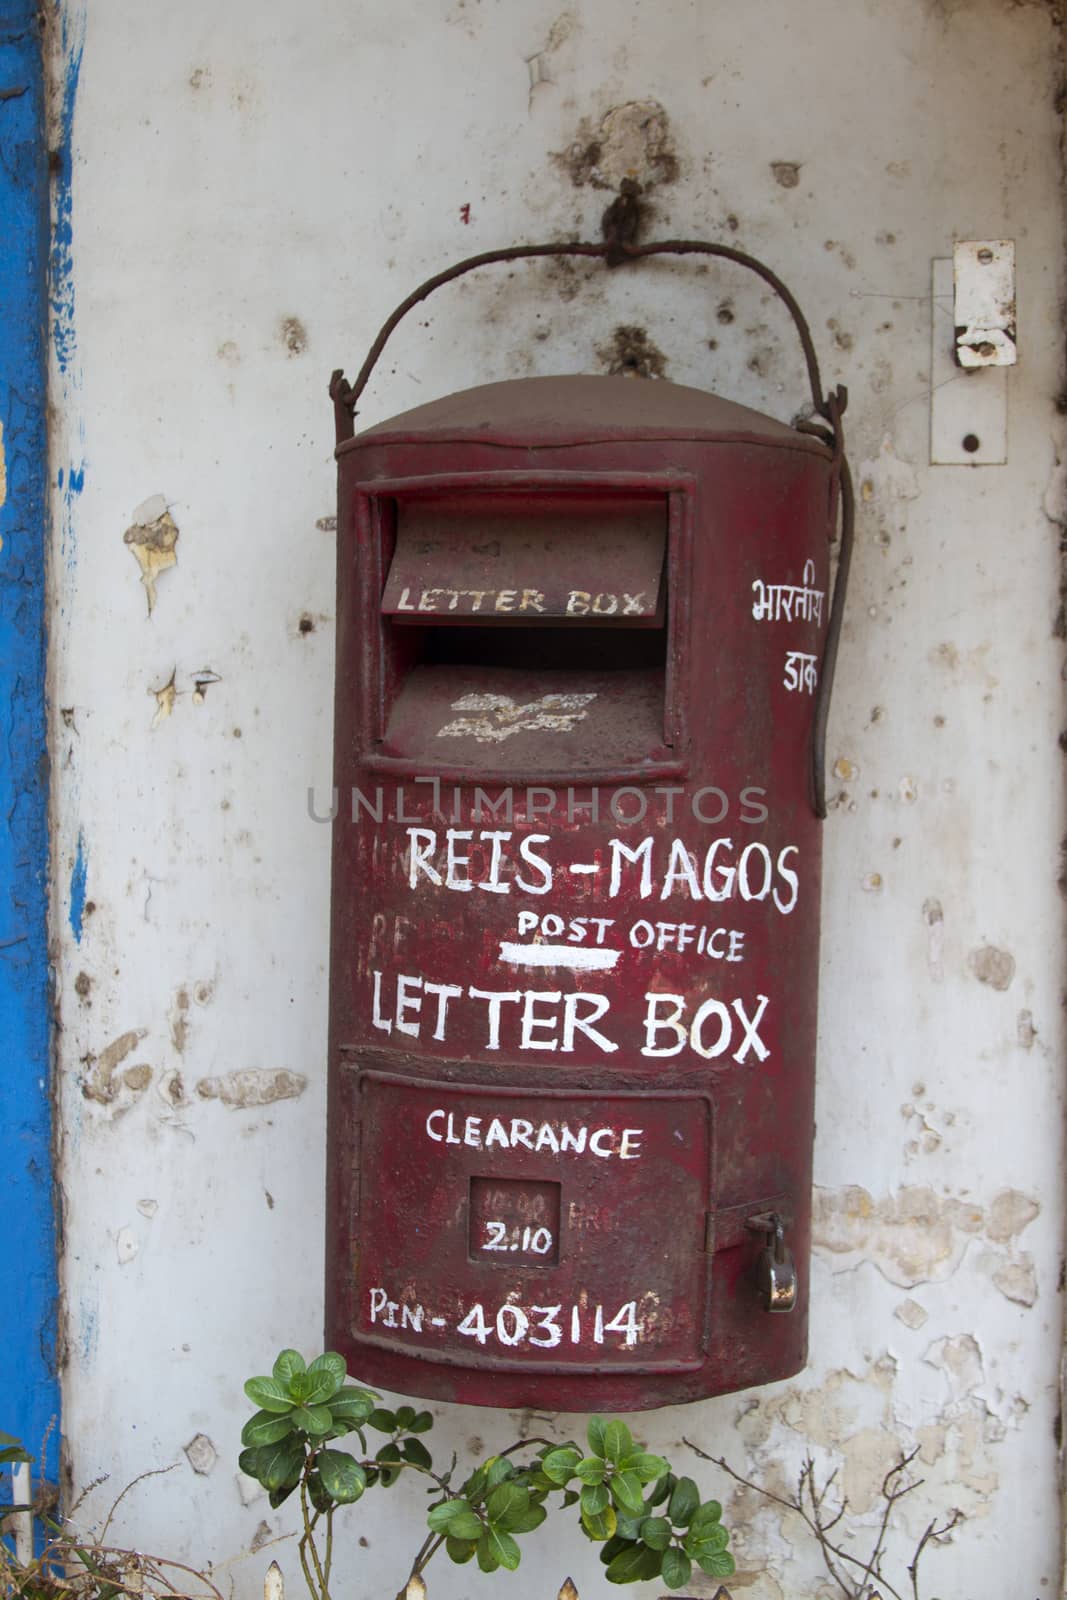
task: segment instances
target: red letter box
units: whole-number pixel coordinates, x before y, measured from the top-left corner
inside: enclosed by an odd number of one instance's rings
[[[329,1132],[327,1339],[365,1380],[414,1395],[510,1407],[626,1410],[679,1402],[787,1377],[805,1362],[821,839],[811,785],[813,727],[829,620],[828,549],[841,459],[822,438],[689,387],[598,376],[491,383],[420,407],[340,442]],[[340,416],[352,391],[335,381]]]

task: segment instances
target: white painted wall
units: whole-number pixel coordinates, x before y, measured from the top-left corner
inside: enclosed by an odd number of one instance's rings
[[[812,317],[827,379],[850,385],[850,444],[861,492],[855,577],[832,725],[835,807],[827,824],[812,1366],[798,1382],[646,1418],[645,1437],[685,1457],[682,1434],[774,1488],[790,1484],[807,1449],[839,1474],[866,1541],[878,1483],[898,1451],[920,1445],[924,1485],[905,1505],[887,1574],[906,1590],[905,1561],[929,1519],[967,1513],[949,1551],[928,1557],[932,1592],[1048,1596],[1059,1591],[1056,1418],[1062,1194],[1061,665],[1057,615],[1063,210],[1055,96],[1061,34],[1052,6],[987,0],[750,1],[572,0],[283,4],[66,0],[71,35],[85,28],[74,168],[75,363],[58,386],[57,469],[86,468],[80,496],[57,490],[53,627],[59,1091],[65,1212],[65,1426],[76,1487],[109,1473],[78,1514],[87,1522],[136,1474],[169,1466],[125,1497],[113,1535],[217,1567],[293,1525],[237,1486],[242,1380],[288,1341],[314,1350],[320,1326],[329,829],[308,820],[306,789],[330,785],[333,579],[331,367],[354,369],[386,312],[421,278],[459,255],[515,240],[595,234],[606,195],[575,185],[553,155],[593,131],[613,106],[653,98],[666,110],[680,174],[654,191],[658,232],[730,238],[780,269]],[[782,315],[738,272],[685,266],[626,276],[523,268],[447,291],[397,338],[362,412],[366,423],[456,387],[521,373],[603,369],[597,353],[618,323],[640,323],[668,358],[668,373],[788,418],[804,396],[800,359]],[[930,264],[956,236],[1017,240],[1022,361],[1010,377],[1010,462],[1001,468],[929,468]],[[739,1594],[819,1596],[817,1556],[800,1528],[708,1472],[735,1530]],[[392,1595],[416,1541],[422,1495],[405,1487],[348,1522],[344,1593]],[[592,1549],[554,1529],[528,1541],[530,1567],[500,1592],[549,1596],[570,1570],[584,1598],[604,1589]],[[180,535],[151,618],[125,531],[150,496],[164,496]],[[509,1442],[519,1418],[442,1406],[436,1431],[443,1449]],[[431,1569],[433,1600],[497,1591],[497,1579]],[[80,833],[89,874],[80,943],[69,924],[69,883]],[[268,1552],[223,1568],[240,1595],[257,1592]],[[305,1090],[272,1103],[231,1106],[211,1086],[272,1091]],[[219,675],[200,703],[192,689],[202,669]],[[792,188],[771,172],[782,161],[800,164]],[[296,1581],[292,1542],[271,1548]]]

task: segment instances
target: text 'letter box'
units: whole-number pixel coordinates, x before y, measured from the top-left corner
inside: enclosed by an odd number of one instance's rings
[[[626,1410],[684,1401],[790,1376],[805,1362],[821,838],[810,787],[812,732],[828,619],[828,539],[835,518],[836,460],[825,441],[693,388],[599,376],[493,383],[431,403],[340,442],[329,1128],[327,1338],[363,1380],[413,1395],[509,1407]]]

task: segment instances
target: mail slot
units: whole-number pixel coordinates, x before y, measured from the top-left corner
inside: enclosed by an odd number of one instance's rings
[[[327,1223],[327,1338],[365,1381],[411,1395],[509,1407],[627,1410],[690,1400],[790,1376],[806,1359],[821,838],[812,788],[812,747],[830,609],[829,541],[835,525],[841,463],[832,441],[683,385],[586,376],[511,380],[456,393],[358,433],[339,427],[338,577]]]

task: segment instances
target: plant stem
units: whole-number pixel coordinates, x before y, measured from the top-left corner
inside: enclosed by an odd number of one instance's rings
[[[311,1556],[318,1582],[318,1593],[321,1600],[331,1600],[314,1538],[314,1529],[319,1519],[317,1511],[314,1517],[309,1516],[309,1505],[307,1489],[307,1479],[314,1459],[314,1455],[309,1455],[306,1460],[304,1470],[300,1480],[300,1500],[305,1533],[301,1544],[306,1543]],[[311,1585],[311,1594],[315,1596],[315,1588]]]

